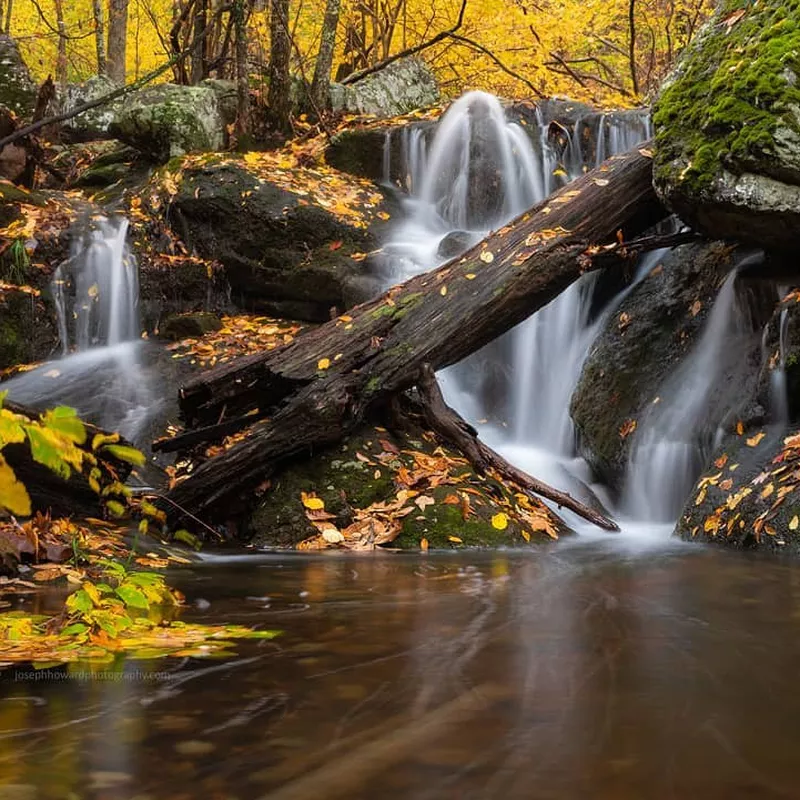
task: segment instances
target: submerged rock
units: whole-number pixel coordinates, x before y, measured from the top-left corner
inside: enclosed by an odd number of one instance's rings
[[[404,487],[410,489],[400,520],[403,528],[389,547],[418,550],[425,538],[431,548],[449,548],[465,546],[507,546],[549,542],[553,539],[541,529],[537,530],[523,522],[518,510],[519,499],[510,487],[476,474],[462,458],[447,448],[438,448],[431,434],[415,431],[399,436],[382,429],[365,426],[339,445],[284,469],[271,483],[251,517],[245,533],[259,547],[293,547],[319,533],[310,523],[301,493],[313,493],[322,500],[332,523],[342,530],[353,523],[360,511],[376,504],[393,504]],[[554,534],[561,535],[569,532],[558,519],[543,510]]]
[[[418,58],[404,58],[393,63],[381,70],[351,84],[345,85],[333,83],[331,87],[331,97],[334,110],[350,113],[365,114],[381,117],[391,117],[436,104],[440,97],[435,78],[425,62]]]
[[[225,122],[216,88],[211,86],[180,86],[172,84],[161,84],[144,89],[126,96],[109,128],[110,133],[158,162],[164,162],[173,157],[191,153],[222,150],[225,144]]]
[[[587,359],[571,401],[570,412],[579,432],[583,454],[600,477],[614,488],[620,487],[636,420],[655,400],[664,381],[690,350],[712,306],[721,282],[734,263],[735,250],[719,242],[683,245],[667,253],[630,292],[609,315]]]
[[[750,241],[765,247],[788,248],[797,243],[800,226],[800,21],[800,4],[795,0],[777,0],[761,3],[726,0],[685,53],[654,106],[656,136],[654,171],[655,187],[665,203],[685,221],[710,236]]]
[[[0,34],[0,105],[4,105],[18,116],[23,118],[28,117],[32,114],[36,99],[37,89],[28,69],[21,56],[16,42],[12,37],[6,34]]]

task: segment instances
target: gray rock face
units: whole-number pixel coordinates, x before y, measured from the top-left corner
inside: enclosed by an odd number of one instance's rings
[[[37,89],[24,62],[14,39],[7,35],[0,35],[0,104],[4,105],[13,111],[19,117],[30,117],[35,104]]]
[[[653,117],[656,135],[654,170],[655,186],[662,200],[686,222],[711,237],[738,239],[776,250],[794,248],[800,238],[800,95],[798,55],[800,48],[800,28],[796,25],[797,4],[791,0],[744,4],[738,0],[722,0],[715,15],[685,53],[655,103]]]
[[[225,122],[216,90],[209,86],[198,86],[190,87],[164,84],[147,88],[126,97],[109,129],[111,134],[129,144],[156,161],[163,162],[173,157],[195,152],[216,151],[222,149],[225,143]]]
[[[382,117],[391,117],[436,104],[440,97],[438,87],[431,71],[420,58],[406,58],[397,61],[383,69],[350,85],[333,84],[331,88],[333,110],[351,113],[366,114]]]
[[[118,112],[121,108],[121,100],[103,105],[80,114],[64,122],[63,129],[69,138],[75,141],[88,141],[108,138],[111,125],[116,121]],[[68,85],[64,91],[59,93],[57,103],[59,112],[67,113],[84,104],[95,100],[117,89],[119,85],[106,76],[94,76],[82,83]]]
[[[341,310],[364,299],[364,281],[370,277],[366,261],[353,259],[350,255],[371,250],[376,242],[368,231],[351,226],[320,206],[310,205],[307,199],[254,176],[242,165],[222,163],[188,167],[182,170],[180,184],[169,209],[169,217],[177,232],[190,248],[222,262],[231,288],[231,298],[239,306],[247,310],[316,322],[328,320],[333,307]]]
[[[637,421],[658,395],[660,386],[691,348],[712,305],[722,279],[733,263],[733,250],[719,242],[681,246],[668,253],[624,299],[608,318],[584,366],[582,374],[571,401],[570,413],[578,429],[584,454],[598,475],[613,487],[619,489],[633,436],[622,435],[623,426],[631,420]]]

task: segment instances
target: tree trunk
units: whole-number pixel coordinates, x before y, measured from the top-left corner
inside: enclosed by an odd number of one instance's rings
[[[127,30],[129,0],[109,0],[107,64],[108,74],[114,81],[124,84],[126,80]]]
[[[247,23],[247,13],[244,0],[235,0],[233,6],[232,13],[234,17],[236,66],[237,100],[236,134],[238,142],[242,144],[244,139],[250,134],[250,96],[248,50]]]
[[[272,0],[271,21],[271,44],[268,101],[271,116],[275,125],[286,132],[290,126],[291,98],[290,66],[291,44],[289,26],[289,0]]]
[[[3,25],[3,31],[7,34],[11,34],[11,21],[14,4],[13,0],[6,0],[5,15],[5,19],[0,21]]]
[[[341,5],[341,0],[327,0],[325,14],[318,53],[313,77],[311,91],[314,104],[319,113],[329,109],[331,103],[330,94],[330,83],[335,44]]]
[[[95,28],[95,44],[97,64],[97,75],[107,75],[107,63],[105,33],[105,23],[102,0],[93,0],[93,13]]]
[[[196,0],[193,21],[193,49],[190,68],[190,83],[195,86],[208,76],[207,71],[207,38],[205,34],[208,21],[208,0]],[[235,2],[234,7],[239,4]]]
[[[67,85],[68,58],[67,60],[67,34],[63,8],[63,0],[55,0],[55,7],[58,37],[56,68],[56,83],[63,88]]]
[[[645,147],[611,159],[487,238],[464,255],[388,291],[385,295],[301,336],[278,350],[244,357],[199,376],[180,390],[181,409],[188,424],[207,427],[176,438],[168,449],[175,449],[255,423],[246,439],[203,464],[172,490],[168,499],[196,515],[223,518],[236,506],[236,499],[270,475],[282,461],[311,454],[317,447],[334,444],[358,426],[366,411],[416,383],[423,363],[439,369],[462,360],[543,307],[588,269],[596,247],[622,235],[629,238],[666,216],[652,189],[651,155]]]

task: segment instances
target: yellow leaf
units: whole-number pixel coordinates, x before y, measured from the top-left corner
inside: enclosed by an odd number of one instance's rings
[[[448,540],[451,542],[460,544],[464,542],[463,541],[462,539],[456,536],[448,536]]]
[[[324,509],[324,502],[321,498],[301,492],[301,498],[303,506],[310,510],[320,510]]]
[[[736,425],[736,433],[741,436],[744,432],[744,427],[742,421],[738,421]]]
[[[99,288],[96,282],[91,286],[90,286],[87,292],[88,296],[93,299],[97,297],[99,293]]]
[[[751,437],[746,440],[746,444],[750,447],[756,447],[765,436],[765,434],[763,431]]]
[[[447,286],[442,286],[440,290],[440,294],[444,297],[447,293]]]
[[[389,219],[390,219],[390,214],[384,211],[381,211],[377,213],[378,218],[385,221]]]
[[[800,523],[800,519],[796,514],[791,520],[789,524],[789,529],[793,531],[797,530]]]
[[[508,525],[508,518],[506,514],[501,512],[494,515],[491,520],[492,525],[495,529],[500,530],[505,530]]]
[[[428,538],[422,538],[420,542],[420,547],[421,551],[426,552],[428,551],[429,547],[429,543],[427,539]]]
[[[490,251],[484,250],[479,257],[481,261],[488,264],[493,262],[494,258],[494,254]]]
[[[14,472],[0,454],[0,508],[4,508],[13,514],[20,516],[29,516],[31,512],[31,501],[25,486],[18,480]]]
[[[330,528],[322,531],[322,537],[327,543],[331,544],[335,544],[343,542],[345,538],[342,533],[338,530],[334,528]]]
[[[531,539],[530,535],[527,531],[523,529],[521,533],[524,539],[527,543],[530,543]]]
[[[329,358],[323,358],[318,361],[317,368],[320,370],[325,370],[329,368],[331,363]]]
[[[477,276],[473,273],[467,273],[464,277],[468,280],[474,280],[476,277]]]

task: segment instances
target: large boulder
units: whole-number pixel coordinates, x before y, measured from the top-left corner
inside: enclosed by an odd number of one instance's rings
[[[656,189],[666,204],[688,223],[712,237],[746,240],[771,248],[792,248],[800,237],[800,5],[796,0],[772,0],[763,3],[746,0],[723,0],[715,14],[683,56],[655,104],[653,117],[656,135],[654,174]]]
[[[68,139],[75,141],[92,141],[108,138],[110,128],[124,104],[120,99],[99,106],[72,117],[63,123],[62,129]],[[70,113],[80,106],[98,99],[118,89],[119,85],[108,76],[96,75],[79,84],[69,84],[63,89],[59,89],[56,98],[57,110],[61,113]]]
[[[246,159],[220,158],[190,160],[167,174],[176,185],[165,210],[171,226],[189,248],[203,256],[221,261],[231,288],[231,298],[241,309],[316,322],[328,320],[333,309],[342,310],[375,294],[380,288],[366,258],[391,214],[383,210],[383,196],[370,184],[333,173],[301,168],[281,169],[271,155],[250,154]]]
[[[416,58],[404,58],[393,63],[381,70],[349,85],[331,84],[331,96],[334,110],[349,113],[373,115],[379,117],[391,117],[436,104],[440,97],[438,87],[433,74],[423,60]]]
[[[324,503],[324,513],[315,519],[327,521],[342,531],[361,521],[375,519],[376,530],[384,530],[392,517],[401,528],[389,547],[418,550],[426,539],[431,548],[460,548],[466,546],[513,546],[551,542],[554,538],[570,531],[539,502],[525,499],[510,486],[476,474],[458,453],[437,446],[432,434],[412,429],[401,435],[366,425],[335,447],[314,454],[314,458],[289,466],[271,480],[243,532],[257,547],[294,546],[309,540],[318,546],[322,543],[303,498],[313,494]]]
[[[180,86],[172,84],[161,84],[138,91],[124,98],[114,120],[109,127],[109,133],[134,147],[155,161],[165,162],[171,158],[189,153],[223,150],[226,136],[225,121],[216,89],[210,85],[192,86]]]
[[[598,475],[612,487],[620,488],[632,439],[630,435],[643,412],[651,406],[665,380],[690,350],[708,316],[722,280],[734,263],[736,251],[720,242],[683,245],[665,254],[631,290],[607,318],[584,365],[581,377],[571,400],[570,412],[579,432],[583,453]]]
[[[5,106],[21,117],[29,117],[32,113],[35,104],[37,91],[36,86],[21,56],[15,40],[6,34],[0,34],[0,104]]]

